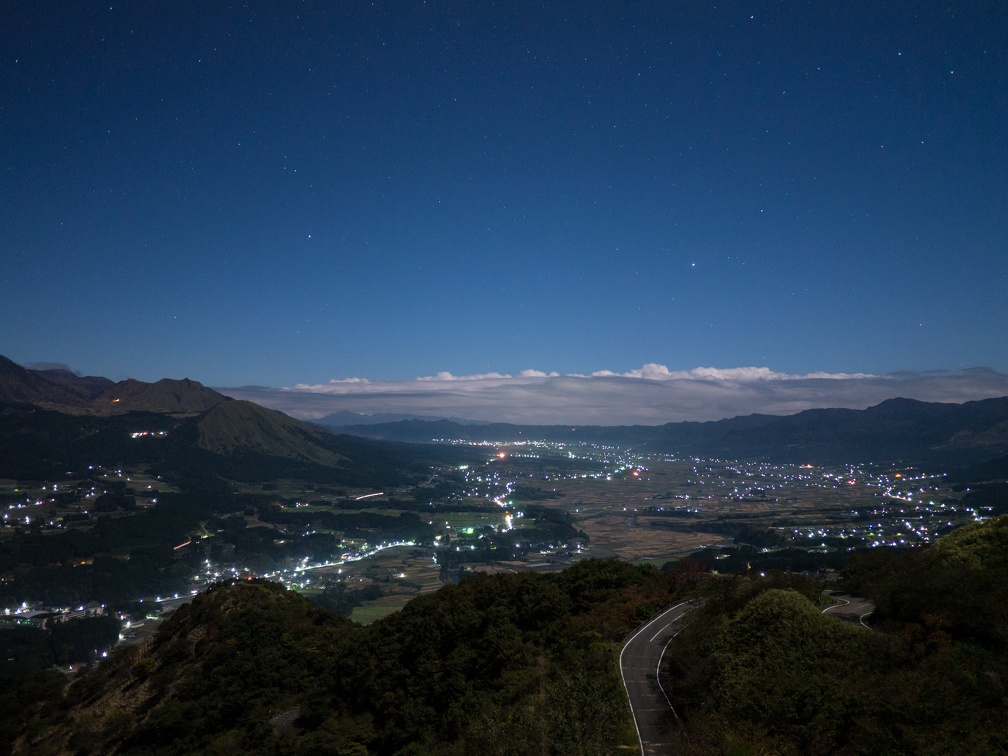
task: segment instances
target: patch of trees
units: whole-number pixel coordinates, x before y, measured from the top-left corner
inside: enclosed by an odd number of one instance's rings
[[[379,585],[373,584],[357,589],[347,588],[345,584],[341,583],[335,586],[328,587],[320,594],[309,595],[309,599],[314,603],[326,609],[335,611],[345,617],[350,617],[354,609],[367,601],[378,599],[384,594]]]
[[[41,534],[27,533],[0,541],[0,571],[9,577],[0,586],[0,603],[8,605],[25,601],[39,601],[49,605],[78,604],[93,600],[118,605],[142,595],[186,590],[203,557],[197,549],[175,552],[172,547],[186,541],[202,519],[215,512],[228,512],[242,504],[239,499],[223,496],[184,494],[162,494],[157,506],[123,517],[99,516],[90,530],[66,529],[60,532]]]
[[[12,680],[23,678],[30,673],[45,670],[53,666],[96,661],[97,654],[112,647],[118,638],[120,623],[114,615],[108,614],[102,616],[77,618],[61,622],[50,622],[46,628],[21,626],[0,628],[0,680],[10,685]]]
[[[977,508],[990,507],[993,515],[998,516],[1008,514],[1008,482],[995,482],[973,487],[961,500],[963,505]]]
[[[388,515],[371,512],[343,512],[327,510],[302,511],[274,506],[260,508],[258,518],[264,522],[286,525],[290,530],[303,532],[315,528],[341,532],[351,538],[373,538],[377,532],[381,540],[433,539],[433,531],[427,520],[421,519],[416,513],[402,512],[396,515]]]
[[[516,558],[535,550],[548,549],[554,550],[565,546],[569,551],[577,543],[588,544],[589,536],[575,527],[569,514],[562,511],[533,506],[526,509],[524,520],[529,521],[518,529],[499,531],[486,525],[477,536],[453,540],[437,550],[437,561],[441,565],[443,577],[448,577],[445,571],[456,569],[465,564]]]
[[[110,513],[118,510],[135,511],[137,507],[135,496],[131,495],[112,493],[108,493],[98,496],[93,502],[92,507],[95,512],[102,513]]]
[[[527,506],[525,510],[525,520],[532,519],[531,527],[527,524],[516,532],[522,540],[530,542],[538,546],[545,545],[552,545],[557,546],[562,543],[566,543],[577,540],[587,544],[588,536],[574,526],[574,520],[568,512],[539,506]]]

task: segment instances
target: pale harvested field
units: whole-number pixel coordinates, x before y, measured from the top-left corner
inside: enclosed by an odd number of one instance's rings
[[[366,558],[344,566],[344,572],[351,571],[357,575],[386,586],[388,590],[416,593],[418,585],[420,592],[434,590],[441,585],[438,578],[439,570],[431,567],[432,559],[428,552],[419,557],[413,554],[418,551],[415,547],[399,547],[384,550]]]
[[[699,532],[684,532],[648,526],[647,518],[636,518],[621,512],[588,517],[579,521],[577,526],[587,533],[590,539],[589,554],[598,557],[617,556],[627,560],[669,558],[699,550],[704,547],[724,542],[724,537],[716,534]]]

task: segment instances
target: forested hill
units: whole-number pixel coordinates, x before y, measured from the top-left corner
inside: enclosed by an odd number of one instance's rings
[[[64,699],[39,709],[14,753],[333,753],[489,754],[504,753],[610,754],[634,743],[633,727],[614,658],[619,641],[656,607],[674,600],[684,585],[678,575],[616,562],[585,561],[559,574],[477,575],[411,602],[403,610],[365,628],[269,582],[240,582],[215,588],[178,611],[161,629],[147,650],[123,652],[68,686]]]
[[[913,753],[956,754],[1005,753],[1008,746],[1008,572],[1008,516],[958,529],[931,546],[901,553],[880,551],[852,560],[844,576],[845,588],[872,600],[878,608],[867,620],[871,628],[842,622],[822,613],[821,584],[802,578],[731,579],[711,582],[708,603],[667,651],[671,663],[668,688],[683,724],[673,733],[682,753]]]

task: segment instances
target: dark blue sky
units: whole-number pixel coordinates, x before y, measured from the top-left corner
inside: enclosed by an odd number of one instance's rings
[[[1006,3],[351,3],[104,3],[1,3],[0,10],[1,353],[21,362],[59,361],[85,373],[146,379],[188,376],[216,386],[313,384],[354,376],[395,381],[436,374],[628,371],[654,361],[675,370],[769,366],[773,371],[870,373],[1008,366],[1008,9]]]

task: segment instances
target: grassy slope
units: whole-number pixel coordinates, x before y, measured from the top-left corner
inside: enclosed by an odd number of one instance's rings
[[[200,447],[217,454],[226,455],[241,451],[302,460],[325,466],[337,466],[345,461],[345,457],[328,448],[325,441],[333,435],[316,427],[296,420],[276,411],[265,408],[250,402],[237,400],[219,404],[207,413],[198,423]]]

